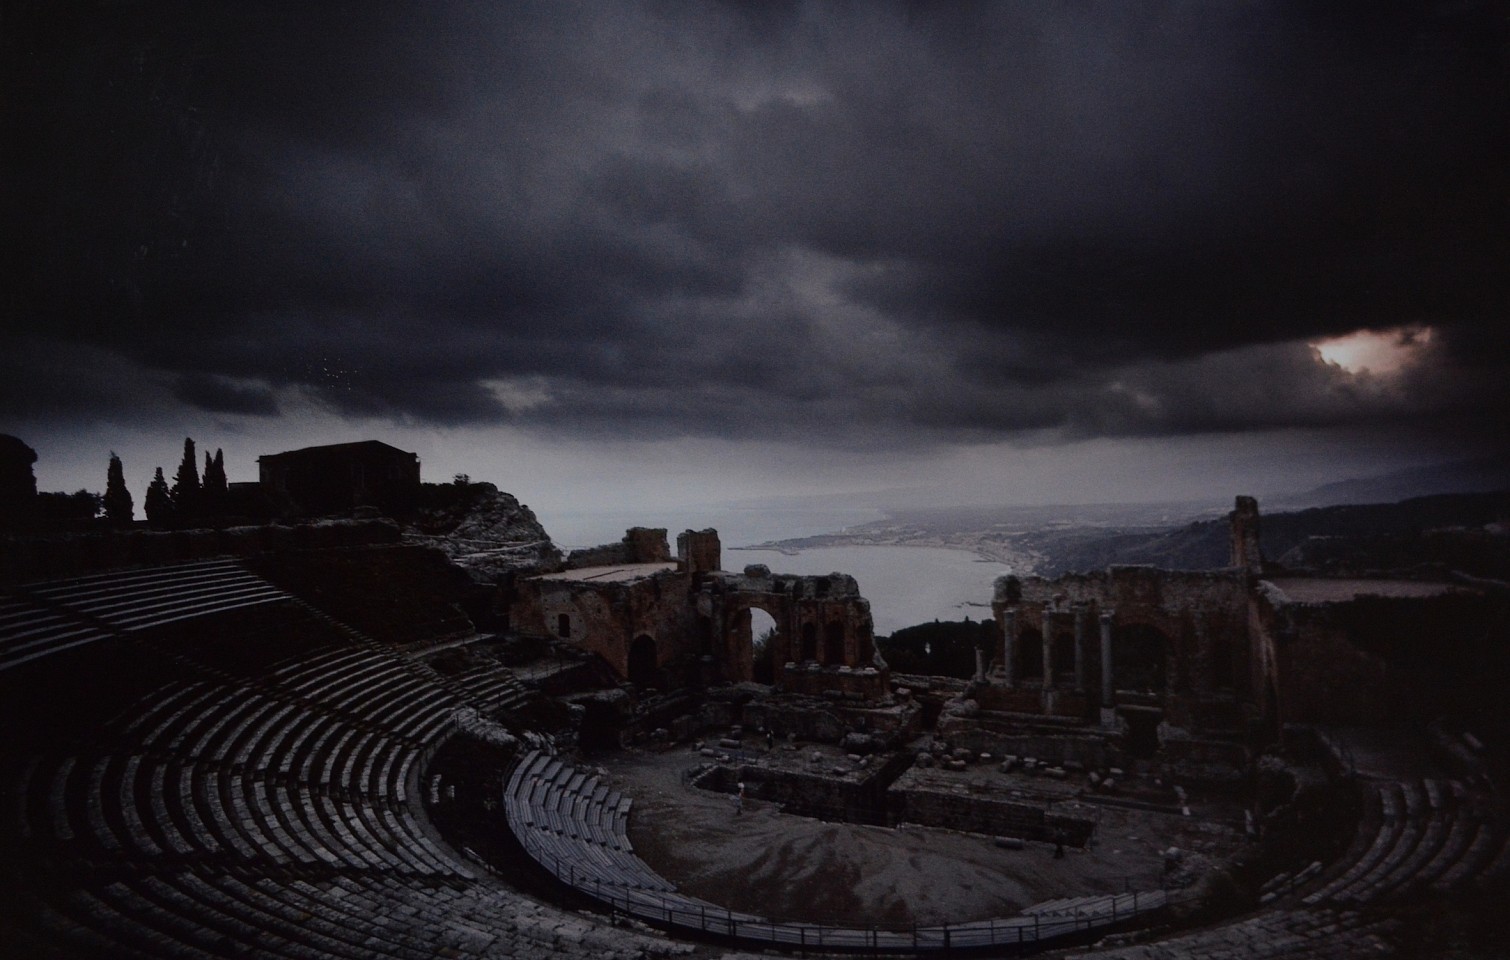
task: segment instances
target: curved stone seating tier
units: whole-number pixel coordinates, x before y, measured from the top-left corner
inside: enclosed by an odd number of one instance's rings
[[[1082,954],[1070,952],[1066,959],[1093,956],[1102,960],[1231,960],[1235,958],[1255,958],[1259,960],[1314,960],[1337,957],[1391,956],[1398,948],[1393,934],[1400,922],[1390,919],[1376,919],[1356,911],[1319,908],[1268,912],[1232,923],[1213,926],[1160,941]]]
[[[10,595],[0,596],[0,672],[121,633],[133,633],[183,621],[290,599],[289,595],[229,559],[225,559],[110,573],[14,587]]]
[[[0,599],[0,670],[78,646],[78,653],[3,674],[0,684],[38,684],[35,694],[7,697],[26,687],[0,688],[9,724],[0,745],[0,873],[10,905],[0,938],[0,954],[31,957],[211,957],[246,954],[293,957],[545,956],[561,952],[624,958],[683,953],[683,946],[590,921],[523,897],[444,845],[425,821],[414,785],[429,754],[454,730],[462,708],[497,709],[537,696],[499,665],[454,680],[295,601],[228,561],[208,561],[30,585]],[[65,699],[70,686],[115,694],[57,702],[75,721],[58,726],[26,720],[56,689]],[[92,661],[128,684],[88,673]],[[83,644],[109,638],[96,651]]]
[[[113,630],[132,631],[259,604],[290,599],[288,594],[242,567],[236,560],[223,559],[121,572],[29,585],[22,592],[30,599],[99,622]]]
[[[1471,795],[1460,783],[1428,779],[1405,781],[1372,781],[1364,783],[1366,814],[1360,823],[1350,854],[1323,877],[1320,885],[1302,899],[1307,907],[1328,904],[1365,905],[1415,894],[1428,888],[1442,894],[1468,884],[1493,881],[1492,861],[1503,836],[1485,799]]]
[[[46,656],[106,638],[109,634],[91,625],[48,608],[17,597],[0,597],[0,672]]]
[[[578,891],[650,924],[714,934],[758,945],[782,945],[819,950],[858,950],[904,952],[924,952],[1048,943],[1126,921],[1163,908],[1168,902],[1163,890],[1045,902],[1012,918],[897,930],[775,921],[729,909],[682,893],[634,855],[626,831],[631,801],[599,783],[597,778],[539,750],[524,753],[511,772],[504,788],[506,821],[527,853],[550,874]]]

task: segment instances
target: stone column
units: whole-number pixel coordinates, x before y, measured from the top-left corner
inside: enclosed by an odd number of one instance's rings
[[[985,656],[983,648],[977,645],[974,649],[975,659],[975,673],[974,678],[976,682],[981,682],[985,680],[986,665],[985,664]]]
[[[1198,692],[1207,692],[1211,689],[1210,652],[1207,633],[1203,618],[1199,612],[1192,613],[1194,640],[1187,674],[1191,686]]]
[[[1015,651],[1017,636],[1017,608],[1009,608],[1004,611],[1003,618],[1002,660],[1005,682],[1008,686],[1013,686],[1015,682]]]
[[[1042,620],[1042,633],[1043,685],[1045,690],[1051,689],[1054,685],[1053,681],[1051,605],[1045,604],[1043,609]]]
[[[1101,613],[1099,618],[1100,628],[1101,688],[1101,707],[1106,708],[1112,707],[1113,702],[1112,613]]]
[[[1086,689],[1083,650],[1085,639],[1085,630],[1086,610],[1084,606],[1076,606],[1074,610],[1074,662],[1075,688],[1077,692],[1084,693]]]

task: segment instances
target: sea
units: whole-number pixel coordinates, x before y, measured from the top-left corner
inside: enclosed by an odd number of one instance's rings
[[[542,523],[562,550],[618,541],[629,526],[665,526],[674,547],[676,533],[686,529],[716,528],[721,536],[724,569],[739,570],[750,564],[764,564],[775,573],[814,575],[838,572],[855,577],[862,595],[870,602],[875,632],[882,636],[906,626],[938,620],[984,619],[991,617],[990,606],[995,578],[1013,572],[1007,565],[961,550],[927,547],[868,545],[820,547],[793,552],[748,549],[749,545],[837,532],[844,528],[885,518],[882,512],[867,507],[805,506],[732,506],[695,509],[663,519],[655,517],[627,518],[615,512],[538,513]]]

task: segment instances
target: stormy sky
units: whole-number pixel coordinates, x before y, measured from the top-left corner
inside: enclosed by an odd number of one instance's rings
[[[0,342],[0,427],[37,447],[42,488],[102,487],[107,451],[118,450],[138,491],[159,463],[171,470],[184,435],[225,450],[232,479],[254,479],[256,455],[318,442],[376,437],[419,452],[431,481],[462,471],[497,482],[542,510],[893,488],[942,490],[962,501],[1144,498],[1293,487],[1503,449],[1510,387],[1510,6],[1504,3],[1092,2],[952,3],[164,2],[10,3],[2,17],[5,294]]]

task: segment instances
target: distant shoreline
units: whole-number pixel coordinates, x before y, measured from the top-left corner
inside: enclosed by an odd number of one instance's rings
[[[911,538],[880,538],[872,535],[836,533],[786,539],[726,548],[731,551],[762,551],[779,553],[786,556],[795,556],[806,551],[829,548],[874,547],[895,547],[941,549],[974,554],[977,562],[1005,564],[1020,572],[1026,572],[1032,567],[1030,558],[1001,544],[986,544],[970,540],[957,540],[934,536],[919,536]]]

